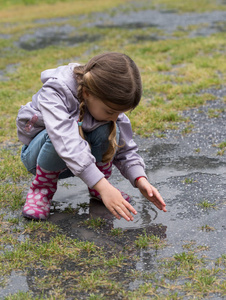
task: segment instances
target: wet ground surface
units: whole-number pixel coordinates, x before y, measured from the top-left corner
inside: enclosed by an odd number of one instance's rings
[[[132,195],[132,203],[138,212],[133,222],[120,221],[113,218],[102,203],[89,198],[88,190],[81,180],[74,178],[60,181],[53,203],[51,216],[49,222],[57,224],[64,233],[73,238],[92,241],[108,249],[114,248],[120,251],[145,230],[149,234],[157,235],[166,242],[167,246],[160,250],[139,250],[139,258],[133,266],[133,270],[155,270],[157,259],[171,256],[182,251],[186,243],[193,242],[198,246],[206,246],[206,251],[202,252],[210,259],[215,259],[226,253],[226,156],[217,154],[219,150],[216,145],[226,140],[226,114],[224,98],[226,94],[226,89],[209,90],[215,97],[215,101],[210,101],[204,106],[183,112],[183,116],[190,119],[189,123],[178,124],[179,129],[165,132],[164,139],[153,136],[149,138],[134,137],[140,148],[139,152],[146,164],[146,170],[151,183],[159,190],[167,205],[166,213],[157,210],[153,205],[143,198],[139,191],[131,186],[129,182],[123,178],[115,168],[110,181],[114,186]],[[165,34],[171,33],[179,27],[185,28],[190,25],[208,24],[202,28],[191,32],[191,35],[208,35],[223,30],[226,12],[216,12],[199,14],[195,13],[180,15],[174,12],[148,10],[128,13],[118,13],[111,17],[107,14],[99,14],[99,21],[90,21],[88,27],[109,27],[136,28],[155,27],[164,31],[158,38],[163,38]],[[91,36],[80,34],[74,34],[75,28],[69,25],[60,26],[54,25],[23,36],[18,42],[18,46],[28,50],[40,48],[57,43],[64,35],[63,43],[70,46],[88,39],[92,41],[100,39],[99,35]],[[0,298],[19,290],[28,291],[32,285],[32,274],[28,278],[19,272],[12,272],[5,288],[0,288]],[[106,219],[106,224],[99,230],[94,230],[82,225],[83,220],[99,217]],[[113,228],[120,228],[127,234],[122,237],[109,237],[109,231]],[[130,289],[137,288],[143,281],[134,281],[129,284]],[[184,130],[188,125],[192,125],[190,132],[184,134]],[[218,111],[217,115],[210,117],[210,110]],[[204,208],[203,203],[211,204],[209,208]],[[5,81],[4,74],[0,74],[0,79]],[[215,295],[214,299],[224,299],[219,296]],[[203,228],[211,228],[211,230],[203,230]],[[21,239],[26,238],[22,234]],[[91,19],[95,19],[96,15]]]
[[[132,203],[138,212],[133,222],[114,219],[103,204],[90,198],[86,186],[77,178],[64,179],[59,182],[58,190],[54,198],[51,216],[48,221],[58,225],[61,231],[72,238],[94,242],[98,246],[103,247],[112,254],[112,249],[119,252],[133,243],[137,237],[145,231],[150,235],[154,234],[166,242],[166,246],[158,250],[148,249],[136,250],[128,248],[128,250],[139,258],[131,268],[138,271],[156,272],[158,259],[169,257],[184,251],[184,245],[192,243],[197,247],[204,247],[202,254],[211,261],[218,258],[226,252],[226,159],[225,155],[217,155],[218,149],[215,145],[226,139],[226,112],[222,98],[226,93],[226,90],[212,91],[216,96],[216,100],[208,102],[205,106],[183,112],[183,116],[191,118],[189,123],[193,125],[192,132],[185,134],[181,133],[187,124],[179,124],[179,129],[174,131],[168,131],[164,138],[142,138],[138,136],[133,137],[140,146],[140,153],[144,159],[147,167],[147,173],[152,184],[157,187],[166,202],[168,211],[164,213],[156,209],[152,204],[145,200],[137,189],[131,187],[130,183],[120,176],[119,172],[114,168],[111,180],[112,184],[118,188],[129,193],[132,197]],[[21,273],[12,272],[7,288],[0,290],[0,296],[19,289],[27,292],[32,285],[33,276],[43,276],[34,270],[27,278]],[[101,217],[107,223],[102,227],[95,230],[83,225],[85,220]],[[133,290],[144,282],[141,278],[128,283],[129,289]],[[109,233],[112,228],[121,228],[124,232],[123,236],[110,236]],[[218,117],[210,118],[208,114],[210,109],[217,109],[223,111]],[[214,206],[206,209],[200,205],[204,200]],[[217,294],[206,299],[225,299]]]
[[[152,27],[157,28],[163,31],[164,33],[169,34],[180,28],[185,30],[188,26],[195,25],[199,25],[203,24],[205,27],[191,33],[191,36],[198,35],[206,36],[219,31],[223,30],[223,23],[225,23],[226,12],[222,11],[218,11],[203,13],[191,13],[179,14],[175,11],[165,11],[151,10],[147,10],[133,11],[129,13],[117,13],[112,17],[106,14],[102,14],[98,20],[93,23],[90,23],[90,26],[95,26],[103,28],[108,27],[115,28],[113,27],[128,28],[143,28]]]
[[[138,259],[129,268],[137,271],[148,272],[157,271],[159,259],[172,256],[183,252],[186,244],[193,244],[204,249],[200,254],[208,258],[211,266],[213,261],[226,252],[226,155],[216,155],[219,150],[215,145],[226,140],[226,116],[225,105],[222,100],[226,93],[226,88],[217,91],[211,90],[216,96],[216,101],[210,101],[204,106],[183,112],[183,116],[190,119],[189,123],[178,124],[180,129],[166,132],[164,138],[151,137],[145,138],[134,136],[135,141],[140,145],[140,154],[145,160],[147,173],[152,184],[157,187],[166,202],[168,211],[164,213],[156,209],[153,205],[143,198],[139,191],[131,186],[127,180],[121,177],[117,169],[113,170],[111,181],[114,186],[132,195],[132,203],[138,212],[133,222],[115,219],[108,211],[103,204],[90,198],[86,186],[77,178],[64,179],[59,182],[58,189],[53,202],[52,211],[49,222],[58,225],[61,231],[71,238],[94,242],[97,246],[102,247],[111,255],[113,251],[121,252],[126,246],[132,255],[138,255]],[[43,271],[32,270],[27,277],[19,272],[13,272],[5,289],[0,290],[0,297],[19,290],[28,291],[31,287],[34,292],[33,280],[37,276],[43,276]],[[149,235],[153,234],[161,238],[167,245],[161,249],[145,249],[137,250],[130,246],[144,230]],[[101,228],[95,229],[84,226],[84,221],[90,219],[99,217],[107,221]],[[145,282],[139,278],[129,282],[127,287],[131,290],[136,289]],[[124,233],[121,237],[108,235],[112,228],[121,228]],[[218,117],[209,118],[209,110],[221,110]],[[204,299],[224,299],[221,295],[214,294]],[[183,134],[184,127],[193,124],[191,132]],[[200,205],[204,200],[214,206],[205,208]],[[128,271],[128,265],[121,270]],[[87,299],[83,294],[80,299]],[[124,274],[117,275],[122,279]]]
[[[51,45],[57,45],[61,44],[65,46],[75,46],[83,42],[90,42],[97,41],[104,37],[96,33],[86,33],[82,30],[89,28],[124,28],[130,30],[142,28],[144,31],[142,35],[135,35],[133,38],[133,42],[136,40],[150,40],[169,39],[171,35],[174,32],[178,30],[182,31],[189,31],[189,37],[200,36],[208,36],[214,33],[225,31],[225,27],[226,11],[217,11],[202,13],[191,13],[179,14],[175,11],[153,10],[149,9],[143,10],[141,8],[136,11],[123,12],[125,10],[131,9],[131,7],[122,7],[122,11],[118,9],[113,16],[109,13],[96,13],[83,20],[83,25],[75,26],[63,23],[67,22],[67,18],[63,18],[48,20],[37,20],[36,23],[41,23],[43,27],[32,31],[22,36],[16,43],[17,46],[29,51],[44,48]],[[156,32],[145,34],[145,28],[156,28]],[[74,19],[82,19],[82,15]],[[72,21],[69,17],[68,21]],[[5,36],[6,39],[10,37]]]
[[[211,118],[207,117],[209,109],[222,109],[225,105],[219,100],[209,102],[206,106],[184,112],[183,115],[190,118],[190,124],[195,125],[190,133],[183,135],[182,132],[184,124],[180,130],[167,132],[165,138],[152,138],[144,139],[135,135],[135,140],[140,146],[140,154],[145,160],[148,176],[151,183],[158,188],[167,205],[167,214],[159,211],[141,195],[139,191],[131,186],[127,180],[121,177],[119,171],[114,169],[111,181],[114,186],[130,194],[135,207],[138,212],[133,222],[114,219],[102,204],[94,200],[90,202],[88,192],[85,185],[78,179],[73,178],[62,181],[54,199],[55,209],[63,211],[67,206],[78,210],[79,218],[101,217],[106,219],[110,227],[128,229],[136,231],[142,228],[148,228],[166,239],[171,243],[166,250],[168,256],[181,251],[183,243],[193,240],[199,245],[209,245],[208,256],[214,258],[226,252],[226,222],[225,218],[226,210],[226,156],[216,155],[219,149],[215,146],[226,139],[226,115],[225,110],[219,117]],[[72,236],[98,241],[103,245],[106,241],[104,236],[90,235],[77,228],[77,215],[69,219],[59,212],[51,215],[50,221],[56,223]],[[206,225],[215,229],[211,232],[203,232],[201,228]],[[202,202],[208,202],[213,205],[212,208],[202,208]],[[226,90],[221,90],[224,95]],[[163,251],[162,255],[167,254]]]

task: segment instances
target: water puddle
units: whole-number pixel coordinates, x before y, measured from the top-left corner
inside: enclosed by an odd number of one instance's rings
[[[183,117],[190,117],[190,123],[194,125],[191,132],[186,135],[182,135],[182,130],[188,124],[180,124],[178,130],[166,131],[164,138],[151,137],[145,138],[134,136],[135,141],[141,146],[140,153],[144,159],[147,167],[147,174],[151,183],[157,188],[166,202],[168,211],[164,213],[158,210],[142,196],[138,189],[133,188],[129,182],[121,176],[118,170],[114,169],[110,182],[117,188],[128,193],[132,198],[132,204],[138,212],[133,222],[115,219],[102,203],[90,198],[87,187],[79,178],[70,178],[59,181],[58,188],[53,200],[49,222],[57,224],[64,233],[72,238],[85,241],[92,241],[98,246],[104,247],[111,252],[113,249],[120,251],[133,244],[137,237],[145,232],[150,235],[158,236],[162,240],[166,242],[166,246],[160,249],[139,249],[139,258],[134,262],[136,271],[144,271],[151,272],[157,268],[157,260],[163,258],[172,256],[183,251],[186,244],[193,243],[198,247],[206,247],[202,254],[211,259],[219,258],[226,250],[226,219],[226,155],[217,155],[218,148],[214,145],[226,140],[226,123],[225,102],[221,101],[226,94],[226,89],[203,91],[216,95],[216,101],[210,101],[205,106],[183,112]],[[93,14],[89,21],[83,18],[84,27],[97,28],[97,32],[103,28],[125,28],[129,30],[140,28],[154,28],[156,32],[149,35],[135,36],[140,41],[147,39],[157,40],[163,38],[157,31],[161,29],[163,33],[170,34],[181,28],[186,28],[190,25],[197,25],[206,24],[191,32],[191,36],[198,35],[206,36],[210,34],[224,30],[226,11],[218,11],[207,13],[178,14],[174,11],[158,11],[154,10],[138,11],[123,13],[116,10],[114,15],[106,14]],[[97,41],[102,37],[100,33],[94,34],[83,33],[70,25],[59,25],[64,19],[55,21],[58,25],[46,27],[25,35],[17,42],[17,46],[29,51],[46,47],[50,45],[57,45],[74,46],[80,43]],[[44,270],[33,269],[28,277],[19,272],[13,271],[0,291],[0,298],[20,290],[25,292],[29,290],[29,284],[34,276],[45,277]],[[105,225],[95,229],[88,226],[85,221],[98,218],[105,220]],[[6,73],[14,72],[18,65],[10,65],[5,72],[0,71],[0,80],[8,80]],[[219,118],[208,118],[208,109],[223,109]],[[139,278],[129,283],[129,289],[135,290],[145,281]],[[120,229],[125,233],[121,236],[110,236],[111,229]],[[22,233],[18,236],[18,241],[24,242],[28,236]],[[6,214],[6,218],[12,218],[11,214]],[[39,20],[43,25],[46,20]],[[5,250],[12,251],[7,249],[7,244]]]
[[[12,295],[17,293],[18,291],[23,292],[28,292],[29,290],[28,281],[27,283],[27,278],[24,274],[20,272],[12,271],[11,275],[10,276],[7,281],[7,285],[2,290],[0,287],[0,298],[3,299],[10,294]]]
[[[113,228],[120,228],[130,234],[133,239],[146,230],[168,241],[169,245],[166,250],[161,250],[158,256],[171,255],[183,251],[183,244],[189,241],[194,241],[198,245],[207,245],[208,257],[215,258],[224,253],[225,249],[222,245],[226,244],[226,238],[225,234],[226,226],[225,216],[226,210],[226,161],[225,156],[216,155],[217,149],[211,145],[220,139],[221,141],[225,139],[225,112],[221,118],[209,119],[207,113],[203,115],[201,125],[197,121],[201,114],[197,114],[197,109],[189,110],[189,115],[194,125],[194,131],[184,136],[178,132],[183,129],[167,132],[166,138],[154,138],[144,139],[138,136],[134,137],[135,141],[141,146],[140,153],[146,163],[149,180],[159,191],[167,204],[168,213],[164,213],[158,210],[141,195],[138,189],[133,188],[129,182],[120,175],[119,171],[115,167],[110,181],[117,188],[128,193],[132,196],[132,204],[138,212],[133,222],[115,219],[108,211],[103,204],[95,200],[90,199],[86,186],[77,178],[72,178],[61,181],[57,192],[54,198],[55,211],[51,216],[50,221],[57,224],[71,236],[97,242],[104,246],[115,241],[110,242],[106,235]],[[83,224],[84,219],[99,218],[106,219],[106,227],[101,229],[101,235]],[[210,107],[222,106],[220,101],[212,101],[205,108],[207,112]],[[194,152],[194,139],[202,149],[200,153]],[[72,210],[71,218],[62,211]],[[208,136],[211,136],[211,144],[209,144]],[[213,228],[206,232],[205,228]],[[196,125],[200,130],[196,131]]]
[[[219,251],[215,252],[225,238],[225,233],[226,227],[224,215],[226,211],[225,184],[226,174],[225,165],[209,167],[199,169],[198,164],[194,169],[190,166],[188,172],[186,163],[183,171],[182,164],[178,170],[176,163],[174,167],[170,166],[148,171],[149,178],[153,178],[152,182],[159,190],[167,204],[168,212],[166,213],[159,211],[141,195],[137,189],[131,189],[130,184],[125,179],[118,181],[119,174],[116,169],[111,182],[118,188],[125,191],[129,191],[133,199],[132,203],[138,213],[134,218],[134,222],[128,222],[122,219],[118,220],[111,215],[102,203],[92,199],[90,200],[88,192],[85,185],[77,183],[76,186],[71,185],[67,187],[60,185],[54,199],[55,210],[59,211],[51,215],[50,221],[54,222],[64,229],[71,237],[94,241],[102,240],[102,245],[107,243],[105,240],[93,231],[86,228],[86,226],[81,225],[83,221],[89,218],[102,218],[106,220],[107,224],[107,231],[113,228],[121,228],[124,230],[130,230],[132,235],[136,237],[143,229],[148,229],[175,244],[172,251],[177,251],[181,250],[181,243],[186,240],[195,240],[199,243],[211,244],[211,250],[208,254],[219,255]],[[214,227],[214,232],[205,234],[201,228],[206,225]],[[201,205],[204,200],[214,204],[211,209],[205,209]],[[66,212],[67,209],[75,211],[73,216],[69,218]],[[80,179],[70,178],[71,182]],[[226,250],[221,248],[223,253]]]
[[[49,221],[56,225],[68,236],[74,239],[93,242],[100,247],[104,247],[107,253],[112,253],[112,249],[120,253],[126,248],[131,255],[138,255],[138,259],[133,262],[132,269],[137,272],[144,272],[147,276],[156,273],[161,281],[161,271],[159,272],[159,261],[183,253],[187,247],[193,247],[198,257],[207,257],[207,268],[212,268],[215,260],[225,253],[226,235],[226,223],[225,219],[226,209],[226,155],[218,156],[217,151],[213,144],[220,141],[225,140],[225,112],[222,113],[221,118],[208,119],[208,109],[223,106],[222,101],[210,101],[206,106],[184,112],[194,125],[194,130],[185,136],[181,134],[183,123],[178,130],[166,132],[165,138],[150,137],[145,139],[138,136],[134,136],[135,141],[141,145],[140,152],[146,163],[148,176],[152,184],[157,187],[167,204],[168,211],[164,213],[158,210],[142,196],[138,190],[132,187],[130,183],[120,175],[118,170],[114,168],[110,181],[115,187],[128,193],[132,196],[132,204],[138,212],[133,222],[115,219],[101,202],[90,199],[87,187],[80,179],[74,177],[61,180],[54,198],[51,215]],[[157,237],[164,243],[163,247],[140,249],[134,248],[134,244],[143,233]],[[138,276],[127,283],[129,290],[135,290],[147,281],[143,278]],[[86,224],[87,220],[100,218],[105,221],[104,225],[97,228],[93,228]],[[116,236],[110,235],[113,230],[121,229],[124,234]],[[201,149],[199,153],[193,150],[197,143]],[[125,274],[131,268],[125,265],[122,270]],[[214,299],[222,299],[220,295],[214,294]],[[170,284],[174,284],[173,280],[164,279]],[[38,271],[32,276],[42,276]],[[196,113],[201,109],[203,113]],[[165,292],[159,288],[159,292]],[[74,267],[69,264],[69,268]]]
[[[218,11],[202,13],[189,13],[179,14],[174,11],[163,11],[153,10],[147,9],[149,10],[131,11],[133,12],[124,13],[118,12],[113,16],[106,14],[102,14],[100,19],[98,19],[92,23],[89,24],[89,26],[95,26],[101,28],[144,28],[153,27],[162,30],[166,33],[171,34],[179,28],[186,28],[191,25],[209,24],[203,28],[198,29],[193,35],[201,35],[205,36],[219,31],[223,31],[226,15],[226,11]]]
[[[6,65],[8,66],[4,69],[6,70],[0,70],[0,81],[6,81],[10,80],[10,76],[9,75],[13,74],[20,65],[20,63],[15,63],[17,64],[12,64]]]
[[[156,29],[156,32],[148,34],[134,35],[134,39],[137,41],[149,40],[156,41],[161,39],[165,39],[164,34],[166,34],[168,39],[170,34],[177,30],[186,30],[189,26],[197,25],[197,29],[189,30],[189,37],[200,36],[207,36],[214,33],[225,31],[225,27],[226,11],[217,11],[202,13],[191,13],[179,14],[174,11],[141,10],[123,13],[116,9],[113,16],[107,13],[98,13],[92,14],[86,21],[86,16],[75,17],[82,20],[82,26],[77,28],[68,24],[60,24],[67,19],[51,19],[56,25],[52,25],[45,27],[39,28],[32,33],[24,34],[15,45],[21,48],[29,51],[37,49],[41,49],[52,45],[75,46],[84,42],[94,42],[100,40],[102,37],[102,33],[90,34],[82,32],[83,28],[92,28],[96,27],[98,32],[98,28],[122,28],[129,30],[151,28]],[[43,24],[50,22],[50,20],[42,20],[38,21]]]
[[[53,45],[71,46],[75,46],[81,43],[86,42],[88,43],[96,41],[100,39],[100,35],[96,34],[89,35],[81,33],[73,27],[69,25],[64,25],[60,26],[52,26],[38,29],[33,33],[22,36],[17,44],[20,48],[31,51],[31,50],[40,49]]]

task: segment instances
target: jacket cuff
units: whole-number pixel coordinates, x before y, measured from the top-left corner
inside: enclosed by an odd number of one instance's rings
[[[145,172],[143,167],[140,165],[136,165],[129,167],[129,169],[127,171],[127,177],[130,182],[131,182],[132,186],[136,188],[135,182],[136,178],[141,177],[146,177],[147,179],[147,176]]]
[[[77,176],[84,181],[87,185],[90,189],[91,188],[98,182],[103,178],[104,178],[104,174],[98,169],[94,163],[86,167],[84,171]]]

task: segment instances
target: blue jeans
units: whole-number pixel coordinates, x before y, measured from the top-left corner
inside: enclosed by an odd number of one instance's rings
[[[59,171],[65,169],[65,171],[61,173],[59,178],[65,178],[69,177],[74,176],[72,172],[68,169],[64,161],[60,158],[55,149],[50,139],[46,130],[43,130],[32,140],[28,146],[24,145],[21,152],[21,160],[29,172],[35,175],[36,173],[36,166],[37,164],[44,169],[50,171]],[[106,124],[99,127],[91,132],[84,132],[85,138],[91,146],[91,151],[92,155],[96,158],[96,162],[101,162],[104,154],[107,151],[109,144],[108,138],[110,133],[110,124]],[[117,143],[119,140],[119,130],[117,126]]]

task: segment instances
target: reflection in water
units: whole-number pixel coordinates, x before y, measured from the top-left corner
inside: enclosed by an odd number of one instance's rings
[[[108,220],[112,225],[114,217],[110,212],[105,206],[102,202],[99,201],[92,198],[90,199],[89,208],[89,214],[90,218],[97,218],[99,217]]]
[[[150,253],[151,252],[146,252],[145,250],[141,250],[140,253],[139,261],[137,262],[136,269],[139,271],[150,271],[154,269],[156,260],[156,256]]]
[[[113,228],[132,229],[145,228],[149,226],[157,218],[158,214],[157,210],[153,207],[150,206],[153,204],[148,203],[147,199],[140,202],[134,202],[132,203],[138,213],[135,217],[134,215],[134,221],[130,221],[130,222],[127,221],[122,218],[119,220],[114,217],[105,206],[102,202],[96,200],[91,198],[90,200],[89,207],[89,214],[90,218],[97,218],[99,217],[105,219],[108,223],[112,225],[112,229]]]
[[[136,204],[136,209],[139,208],[138,214],[133,222],[128,222],[123,219],[117,220],[108,210],[103,203],[91,198],[89,203],[78,203],[77,208],[66,213],[54,211],[56,212],[50,216],[50,221],[56,224],[67,234],[73,238],[78,238],[82,240],[86,240],[93,241],[99,245],[109,247],[110,244],[122,250],[125,244],[131,246],[135,249],[136,248],[134,242],[139,236],[145,233],[149,236],[154,235],[162,238],[166,238],[166,227],[161,224],[153,224],[153,219],[157,218],[157,212],[154,208],[148,209],[146,203],[142,204],[138,202]],[[93,218],[94,219],[100,218],[105,220],[107,222],[100,228],[93,228],[83,222]],[[113,228],[121,228],[123,232],[122,240],[118,236],[115,240],[110,233]],[[149,212],[153,212],[153,218],[151,213]]]

